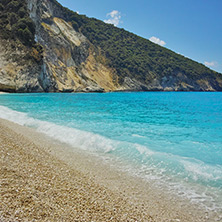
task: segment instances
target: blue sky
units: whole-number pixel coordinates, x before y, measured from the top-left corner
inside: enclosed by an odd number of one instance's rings
[[[123,28],[138,35],[151,40],[163,46],[183,55],[206,65],[214,70],[222,73],[222,0],[136,0],[114,0],[110,1],[100,0],[58,0],[61,4],[69,8],[82,14],[108,22],[113,23],[118,27]]]

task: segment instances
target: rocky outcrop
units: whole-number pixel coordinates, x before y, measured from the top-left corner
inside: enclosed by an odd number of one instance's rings
[[[44,76],[49,76],[52,81],[51,83],[43,81],[42,82],[41,84],[45,91],[74,92],[100,92],[117,90],[119,86],[113,82],[113,73],[111,69],[109,69],[100,63],[96,61],[94,48],[90,43],[85,36],[80,33],[75,31],[73,27],[63,19],[56,17],[58,10],[50,1],[44,0],[40,1],[32,0],[28,0],[28,7],[30,11],[30,15],[36,25],[36,40],[44,47],[43,67],[41,76],[44,81]],[[52,84],[53,82],[53,88],[50,88]]]
[[[35,39],[43,48],[43,57],[40,61],[36,62],[31,55],[34,49],[26,47],[20,43],[2,39],[0,37],[0,90],[10,92],[100,92],[117,90],[121,86],[114,80],[118,77],[114,77],[115,73],[111,68],[106,67],[96,60],[96,53],[93,46],[84,35],[75,31],[71,25],[62,19],[55,16],[59,11],[51,1],[43,0],[39,1],[35,0],[28,0],[27,3],[30,15],[36,26],[36,34]]]
[[[26,56],[32,53],[32,48],[28,49],[28,53],[26,48],[21,44],[14,44],[10,41],[0,39],[0,90],[8,92],[43,92],[44,90],[41,85],[40,82],[41,65],[28,56]]]

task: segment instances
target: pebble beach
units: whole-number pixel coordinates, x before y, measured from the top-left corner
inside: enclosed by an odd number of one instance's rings
[[[194,204],[171,197],[147,184],[142,185],[138,179],[129,177],[123,173],[115,171],[109,166],[103,164],[90,157],[72,149],[66,145],[52,140],[39,133],[32,129],[1,119],[0,122],[0,167],[1,171],[0,176],[0,221],[4,222],[9,221],[194,221],[217,221],[218,219],[209,212],[199,209]]]

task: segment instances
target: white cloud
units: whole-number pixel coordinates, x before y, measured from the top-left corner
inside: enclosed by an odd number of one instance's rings
[[[159,39],[159,38],[152,36],[149,40],[153,42],[162,46],[166,45],[166,41],[165,43],[164,41]]]
[[[103,21],[106,23],[113,24],[114,26],[118,26],[120,22],[121,18],[121,13],[119,11],[115,10],[114,10],[106,15],[108,16],[106,17],[111,17],[106,20]]]
[[[206,61],[203,63],[207,66],[212,67],[217,66],[217,62],[211,61],[213,62],[208,62]]]

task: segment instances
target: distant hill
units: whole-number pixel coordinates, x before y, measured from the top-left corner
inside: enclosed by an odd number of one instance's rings
[[[19,0],[1,0],[0,9],[0,90],[20,92],[93,92],[118,91],[222,91],[222,74],[215,72],[203,65],[149,41],[132,33],[105,23],[99,20],[80,15],[62,6],[55,0],[29,0],[25,1]]]

